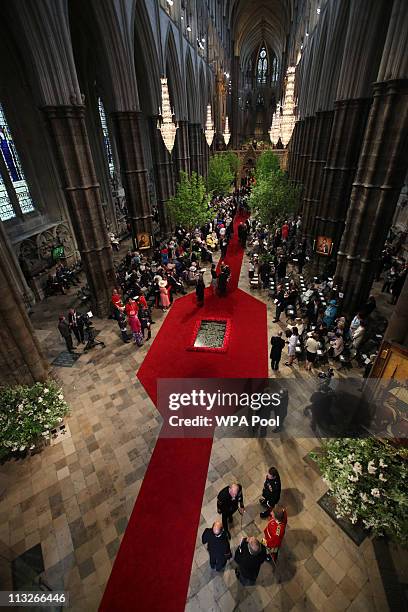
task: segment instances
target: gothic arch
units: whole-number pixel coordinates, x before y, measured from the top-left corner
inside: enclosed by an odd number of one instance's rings
[[[185,72],[186,78],[186,88],[187,110],[188,120],[192,123],[196,123],[198,119],[197,89],[195,76],[190,51],[188,51],[186,57],[186,68]]]
[[[144,0],[138,0],[134,13],[134,43],[135,65],[141,67],[140,71],[136,70],[139,97],[144,99],[141,105],[145,111],[151,116],[156,115],[161,104],[160,97],[161,95],[159,61],[153,33],[149,16]]]
[[[186,110],[185,99],[177,50],[171,24],[169,24],[166,40],[165,52],[164,56],[165,72],[168,81],[170,97],[173,105],[176,118],[177,121],[185,119],[186,115]]]

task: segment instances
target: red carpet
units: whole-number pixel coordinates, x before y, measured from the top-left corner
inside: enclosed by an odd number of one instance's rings
[[[100,607],[102,611],[124,611],[137,609],[141,612],[183,612],[185,605],[212,443],[209,439],[159,439],[156,445],[112,570]],[[232,270],[227,297],[221,298],[211,295],[211,289],[207,289],[204,308],[197,308],[195,293],[175,300],[138,373],[138,377],[155,404],[157,396],[156,386],[158,378],[258,378],[267,377],[268,367],[266,306],[237,288],[243,253],[237,241],[237,220],[225,260]],[[189,344],[196,319],[214,315],[232,318],[231,338],[227,353],[190,352],[185,349]]]

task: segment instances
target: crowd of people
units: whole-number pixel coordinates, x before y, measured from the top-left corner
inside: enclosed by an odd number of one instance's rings
[[[248,188],[241,188],[230,196],[214,198],[210,204],[213,218],[201,227],[196,227],[191,233],[182,227],[177,227],[172,237],[159,243],[151,255],[129,250],[117,270],[117,286],[112,295],[112,317],[117,321],[123,342],[133,341],[139,346],[151,338],[152,314],[155,308],[167,311],[171,306],[176,295],[185,295],[190,287],[196,292],[198,306],[203,306],[205,297],[205,272],[209,271],[211,278],[210,284],[213,293],[222,297],[226,295],[231,274],[229,266],[224,262],[229,242],[234,232],[233,223],[237,210],[245,208]],[[244,222],[238,226],[238,238],[245,245],[248,228]],[[218,267],[212,260],[220,254],[220,263]]]
[[[306,370],[310,371],[318,364],[332,360],[341,367],[349,367],[354,359],[364,368],[364,375],[368,375],[385,329],[384,325],[374,322],[372,315],[376,308],[376,300],[372,294],[351,319],[341,315],[341,305],[343,294],[330,275],[330,270],[306,283],[302,274],[307,257],[306,243],[302,238],[302,218],[298,216],[293,219],[276,222],[272,227],[262,225],[256,218],[251,221],[251,232],[248,244],[249,265],[248,274],[251,287],[266,289],[275,305],[275,322],[279,322],[283,313],[286,319],[286,330],[277,332],[271,339],[270,359],[272,370],[278,371],[284,347],[287,346],[286,366],[292,366],[294,362],[304,361]],[[398,275],[389,286],[385,283],[384,291],[394,286],[392,297],[399,295],[407,274],[407,264],[400,262]],[[391,265],[386,248],[386,260],[382,266],[386,275],[396,275],[396,261]]]
[[[221,516],[221,521],[215,521],[211,528],[206,528],[202,535],[202,542],[208,549],[210,566],[214,571],[222,572],[226,568],[227,562],[233,558],[235,562],[235,574],[240,583],[245,586],[254,585],[257,579],[262,564],[266,561],[272,563],[275,568],[279,551],[282,544],[288,519],[286,509],[279,504],[281,493],[281,482],[279,473],[276,467],[271,467],[266,475],[261,497],[259,503],[265,508],[260,513],[260,517],[268,521],[264,531],[264,536],[261,541],[255,537],[244,537],[232,556],[230,544],[231,536],[230,530],[234,515],[238,511],[242,516],[245,510],[242,485],[238,483],[233,483],[221,489],[217,497],[217,511]]]

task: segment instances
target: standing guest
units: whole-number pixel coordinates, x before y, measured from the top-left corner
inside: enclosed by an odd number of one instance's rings
[[[66,344],[67,349],[70,353],[74,352],[73,348],[73,344],[70,327],[63,314],[62,313],[59,317],[58,329],[61,335],[64,339]]]
[[[117,289],[114,289],[112,293],[111,301],[113,309],[113,317],[117,320],[119,320],[119,314],[122,309],[123,311],[123,306],[122,299]]]
[[[220,521],[215,521],[212,526],[212,529],[208,528],[205,529],[202,535],[202,544],[207,545],[210,561],[210,565],[211,569],[215,569],[217,571],[221,571],[224,569],[227,562],[231,557],[231,551],[228,537]]]
[[[270,516],[270,512],[276,505],[279,501],[281,493],[281,483],[280,476],[278,471],[276,467],[271,467],[266,475],[265,481],[263,487],[262,496],[259,501],[266,509],[266,511],[260,513],[260,518],[266,518]]]
[[[137,317],[138,312],[138,308],[137,304],[134,299],[130,298],[129,298],[125,307],[126,314],[128,318],[129,319],[133,317]]]
[[[289,232],[289,225],[287,221],[284,221],[286,222],[282,225],[281,232],[282,240],[286,242],[288,238]]]
[[[362,343],[365,335],[366,329],[366,323],[362,320],[361,320],[359,325],[356,330],[352,333],[352,344],[353,348],[357,351]]]
[[[288,362],[284,362],[286,366],[292,366],[294,360],[296,356],[296,348],[299,342],[298,331],[296,327],[293,327],[291,331],[289,329],[287,333],[288,341]]]
[[[228,486],[227,486],[220,491],[217,497],[217,511],[222,517],[222,524],[228,538],[232,538],[229,532],[229,523],[233,523],[233,514],[238,510],[242,515],[245,510],[243,498],[242,486],[238,483],[234,483]]]
[[[218,275],[216,269],[216,265],[214,264],[212,264],[211,269],[211,286],[213,294],[215,294],[217,287],[218,279]]]
[[[276,335],[271,338],[271,348],[270,352],[271,366],[272,370],[277,371],[279,368],[279,364],[281,359],[282,351],[285,345],[285,342],[282,337],[282,333],[280,330]]]
[[[272,322],[278,322],[280,318],[281,313],[285,311],[286,305],[285,293],[282,285],[278,285],[277,292],[275,300],[276,306],[275,318]]]
[[[124,312],[123,311],[119,313],[118,321],[118,325],[120,330],[121,336],[122,341],[129,344],[130,340],[127,329],[127,320]]]
[[[204,304],[205,286],[202,273],[200,273],[196,286],[196,291],[197,303],[199,307],[202,307]]]
[[[139,309],[138,316],[139,319],[141,324],[141,329],[143,337],[144,340],[145,338],[145,330],[147,330],[147,340],[151,340],[151,325],[150,314],[147,308],[140,307]]]
[[[309,321],[310,324],[315,325],[316,325],[319,313],[320,306],[319,305],[319,300],[315,296],[307,305],[307,317]]]
[[[308,335],[305,346],[306,350],[306,365],[305,367],[307,371],[310,371],[314,364],[317,356],[317,352],[319,345],[316,334],[309,332]]]
[[[254,585],[258,576],[261,565],[267,560],[267,555],[265,546],[258,541],[255,537],[251,537],[247,538],[243,538],[235,553],[234,559],[238,566],[235,572],[237,579],[245,586]]]
[[[228,241],[226,237],[225,237],[221,239],[220,243],[221,257],[225,259],[226,255],[228,245]]]
[[[76,338],[79,346],[80,343],[84,344],[84,324],[82,318],[73,307],[69,311],[68,318],[69,326],[71,330],[74,334]]]
[[[137,315],[137,314],[134,316],[130,316],[128,317],[129,325],[131,329],[134,341],[139,347],[143,344],[143,337],[141,323]]]
[[[279,550],[283,540],[287,523],[287,514],[286,509],[281,506],[275,506],[275,508],[270,512],[271,518],[268,524],[264,530],[264,538],[263,543],[265,544],[267,552],[267,560],[276,562],[278,557]]]
[[[323,323],[329,328],[332,326],[336,318],[337,314],[337,305],[335,300],[330,300],[329,304],[324,312]]]
[[[250,259],[248,266],[248,276],[250,281],[253,279],[255,270],[255,265],[253,261],[251,260]]]
[[[167,311],[170,305],[170,301],[167,288],[167,283],[164,279],[158,282],[160,289],[160,296],[161,306],[163,311]]]

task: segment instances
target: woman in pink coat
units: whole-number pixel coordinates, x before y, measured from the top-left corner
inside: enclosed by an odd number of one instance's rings
[[[134,340],[135,343],[139,345],[143,344],[143,339],[141,327],[141,323],[137,315],[133,316],[128,316],[128,322],[131,329]]]
[[[169,308],[170,304],[169,295],[168,297],[167,283],[164,279],[159,282],[160,292],[160,296],[162,309],[165,311]]]

